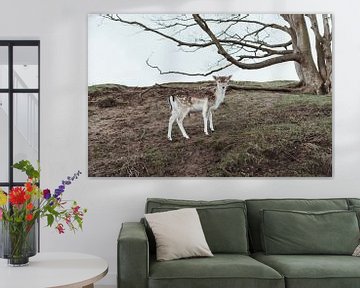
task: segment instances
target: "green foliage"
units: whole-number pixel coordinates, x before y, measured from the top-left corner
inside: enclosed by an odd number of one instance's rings
[[[38,164],[38,169],[35,169],[29,160],[22,160],[18,162],[14,164],[13,163],[13,167],[25,173],[28,177],[37,181],[40,179],[40,169]]]
[[[50,214],[47,214],[47,226],[51,227],[55,219],[54,215]]]

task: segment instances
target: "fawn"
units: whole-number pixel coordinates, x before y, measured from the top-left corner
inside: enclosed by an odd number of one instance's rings
[[[216,82],[216,89],[214,93],[211,97],[202,95],[180,96],[170,96],[169,100],[171,107],[171,115],[169,120],[168,133],[167,138],[172,142],[172,127],[175,120],[176,120],[184,138],[189,139],[189,137],[184,128],[183,123],[184,118],[191,112],[202,112],[203,119],[204,125],[204,133],[209,136],[208,129],[208,121],[211,131],[214,131],[213,120],[213,115],[212,111],[216,110],[224,100],[225,96],[225,93],[230,81],[231,75],[229,76],[212,76]]]

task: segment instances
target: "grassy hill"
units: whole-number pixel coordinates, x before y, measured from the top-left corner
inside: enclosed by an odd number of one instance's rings
[[[284,86],[288,86],[289,82],[280,82],[241,82],[231,84],[247,89],[229,89],[222,105],[214,114],[215,131],[208,137],[203,132],[203,121],[200,113],[192,114],[184,120],[184,126],[191,139],[183,138],[175,122],[173,129],[173,142],[167,141],[167,130],[170,113],[168,99],[169,95],[196,93],[200,90],[215,86],[212,82],[184,83],[171,83],[149,87],[128,87],[121,85],[109,84],[89,86],[89,133],[88,137],[89,151],[89,176],[97,177],[160,176],[227,176],[244,177],[293,176],[300,177],[332,175],[332,99],[331,95],[322,96],[268,91],[257,89]]]

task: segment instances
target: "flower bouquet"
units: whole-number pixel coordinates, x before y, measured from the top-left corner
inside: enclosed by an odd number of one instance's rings
[[[47,226],[54,227],[60,235],[65,232],[66,226],[71,231],[82,229],[83,219],[86,209],[81,209],[79,205],[74,201],[69,202],[63,199],[63,193],[68,185],[69,185],[80,176],[81,172],[79,171],[72,176],[67,177],[52,193],[49,189],[42,190],[38,185],[40,178],[40,169],[35,169],[28,160],[23,160],[13,165],[13,167],[27,174],[27,180],[23,187],[12,187],[7,195],[0,187],[0,222],[1,226],[0,253],[0,257],[8,259],[8,263],[15,266],[28,264],[29,257],[36,255],[36,237],[35,226],[39,218],[46,218]]]

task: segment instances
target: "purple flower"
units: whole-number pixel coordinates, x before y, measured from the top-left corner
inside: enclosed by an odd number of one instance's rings
[[[50,198],[51,197],[51,193],[49,189],[44,189],[43,192],[43,196],[46,200]]]
[[[73,181],[77,179],[80,174],[82,174],[82,173],[79,169],[78,172],[74,173],[73,177],[69,176],[65,179],[67,180],[62,180],[61,185],[59,185],[57,189],[55,189],[54,193],[54,197],[59,200],[61,194],[65,191],[66,185],[70,185],[72,182]]]
[[[60,189],[59,189],[55,189],[54,196],[56,198],[57,198],[65,191]]]

